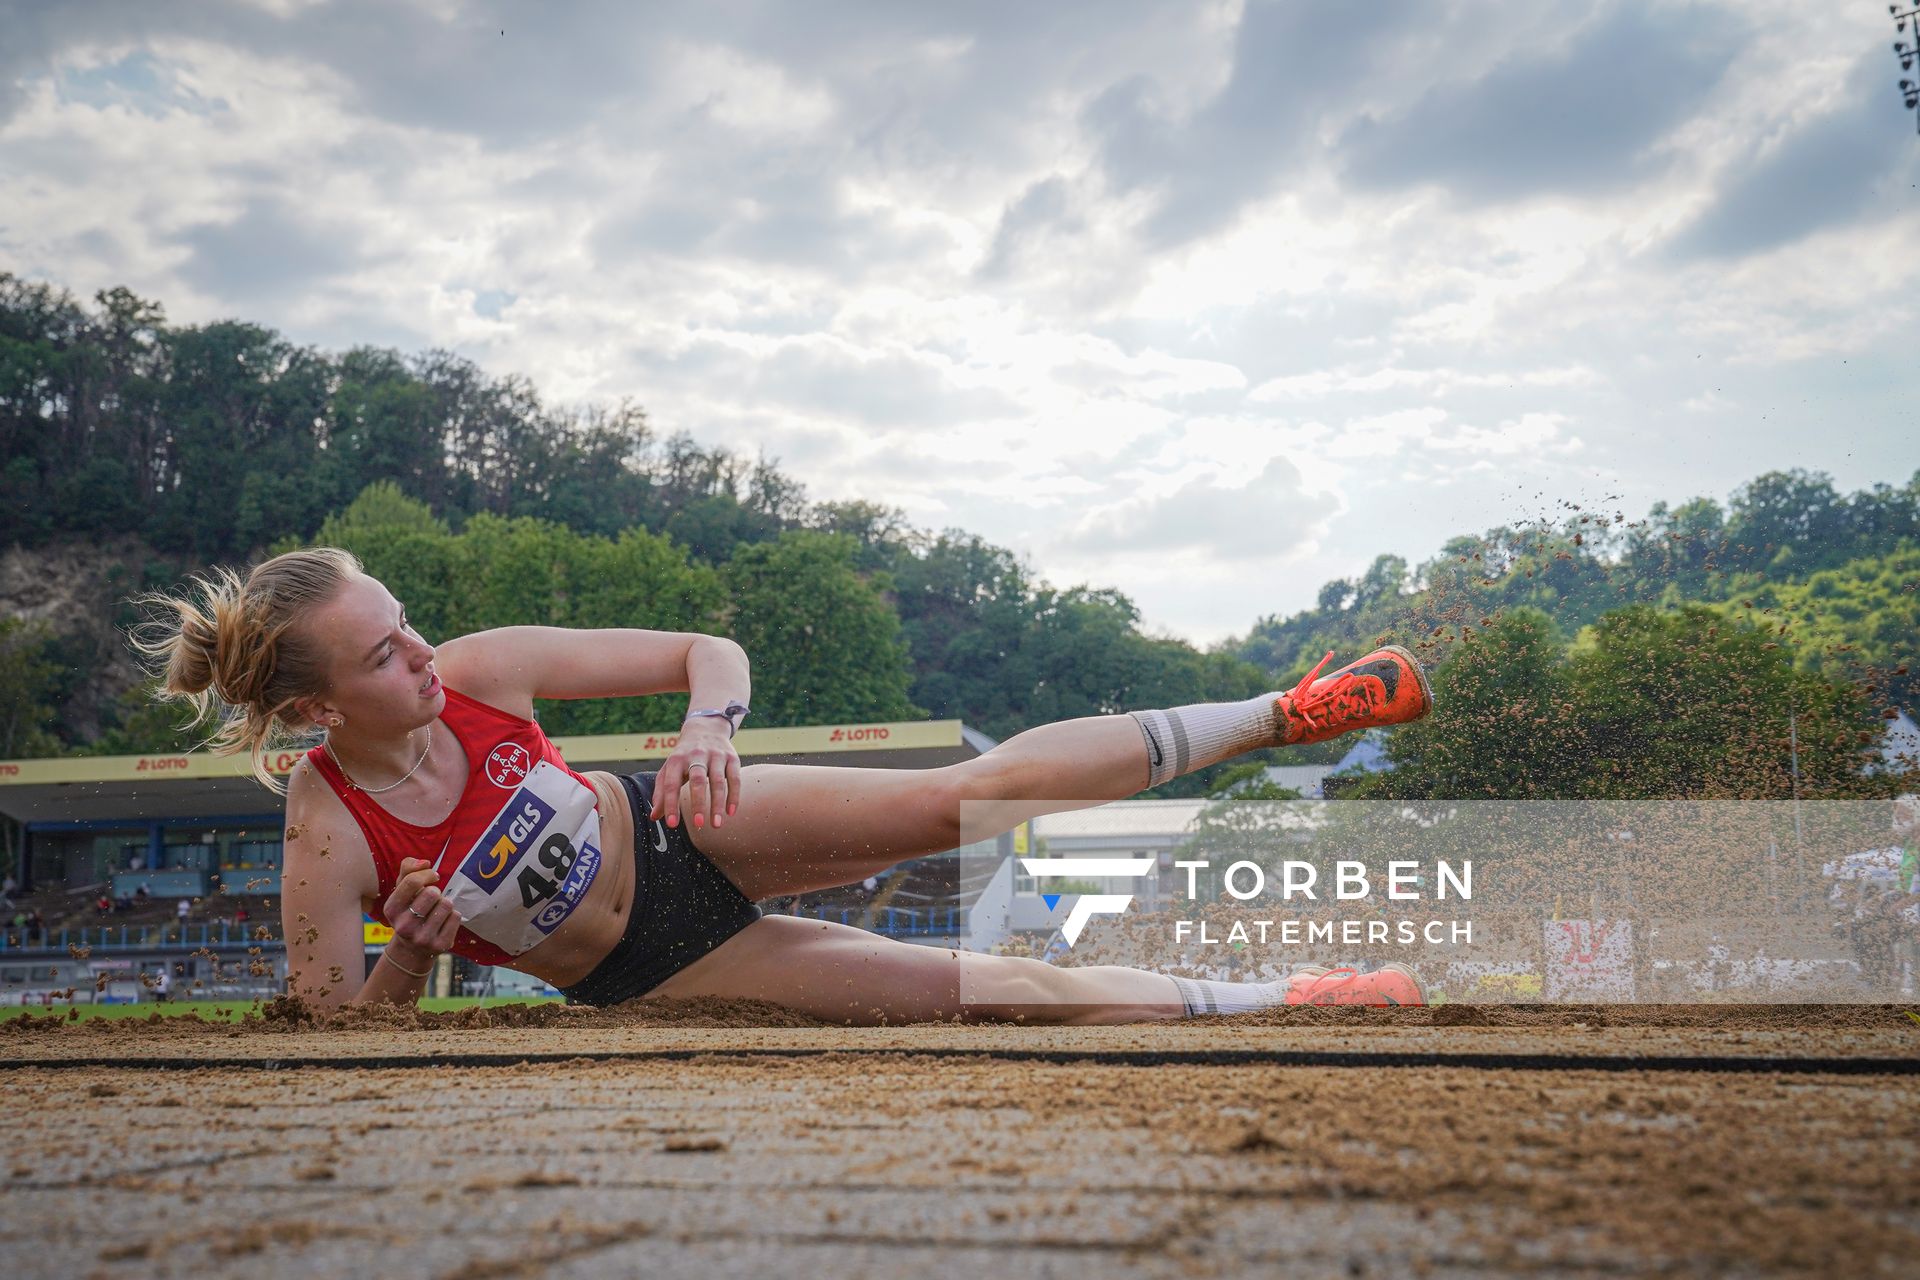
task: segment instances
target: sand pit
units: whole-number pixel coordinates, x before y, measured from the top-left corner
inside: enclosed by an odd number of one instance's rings
[[[239,1026],[195,1020],[0,1023],[0,1073],[11,1099],[0,1270],[10,1277],[392,1273],[447,1277],[814,1274],[963,1276],[1304,1274],[1474,1276],[1490,1272],[1901,1275],[1920,1252],[1920,1025],[1879,1006],[1475,1007],[1469,1010],[1325,1010],[1133,1027],[820,1027],[770,1007],[651,1004],[593,1013],[543,1007],[436,1015],[359,1015],[328,1026],[285,1006]],[[1475,1065],[1524,1054],[1528,1067]]]

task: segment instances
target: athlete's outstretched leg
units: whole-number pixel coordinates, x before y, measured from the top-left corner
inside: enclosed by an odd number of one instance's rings
[[[1319,680],[1317,667],[1295,690],[1249,700],[1073,719],[1028,729],[973,760],[932,770],[865,769],[767,764],[743,768],[740,810],[717,828],[689,828],[698,847],[750,897],[761,898],[854,882],[907,859],[946,850],[1005,831],[1033,816],[1105,803],[1249,750],[1319,740],[1356,729],[1416,719],[1432,705],[1423,674],[1406,650],[1389,647]],[[681,788],[681,821],[691,823],[692,789]]]
[[[792,917],[768,916],[752,924],[648,993],[648,997],[763,999],[831,1022],[861,1025],[937,1021],[1021,1021],[1032,1025],[1108,1024],[1176,1018],[1193,1014],[1241,1012],[1284,1003],[1419,1004],[1425,997],[1411,972],[1393,965],[1365,975],[1309,967],[1282,983],[1235,983],[1186,980],[1120,966],[1055,967],[1038,960],[964,952],[905,943],[846,926]]]
[[[647,994],[651,997],[763,999],[830,1022],[860,1025],[937,1021],[1024,1021],[1030,1024],[1113,1023],[1181,1017],[1186,1011],[1172,978],[1117,966],[1057,968],[1036,960],[979,954],[905,943],[852,927],[794,917],[768,916],[752,924]]]

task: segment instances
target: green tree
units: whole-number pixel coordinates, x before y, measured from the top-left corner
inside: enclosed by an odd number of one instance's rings
[[[1448,659],[1431,673],[1436,707],[1428,716],[1393,732],[1387,749],[1395,769],[1366,778],[1354,795],[1397,799],[1542,798],[1565,796],[1574,790],[1585,751],[1581,726],[1570,716],[1571,688],[1560,641],[1551,618],[1537,609],[1519,608],[1504,613],[1489,626],[1455,645]]]
[[[1813,574],[1801,583],[1770,584],[1763,581],[1737,581],[1731,585],[1736,595],[1719,607],[1724,614],[1767,625],[1783,638],[1790,638],[1796,663],[1836,680],[1854,680],[1882,706],[1913,705],[1915,687],[1912,661],[1916,637],[1920,637],[1920,546],[1908,541],[1887,554],[1857,560]]]
[[[1574,715],[1583,726],[1589,753],[1581,770],[1580,793],[1604,798],[1785,798],[1793,793],[1789,747],[1790,725],[1798,725],[1802,794],[1841,797],[1863,792],[1863,735],[1877,738],[1878,722],[1859,688],[1793,668],[1789,652],[1761,629],[1730,620],[1718,610],[1692,604],[1671,612],[1640,605],[1609,614],[1580,638],[1569,663],[1576,694]]]
[[[435,515],[426,503],[410,497],[394,481],[384,480],[367,485],[345,509],[325,517],[313,541],[315,545],[339,547],[356,554],[369,574],[383,582],[408,609],[410,619],[421,635],[435,641],[461,633],[472,614],[460,542],[449,533],[447,522]],[[290,538],[273,546],[274,554],[306,545],[302,539]]]
[[[626,628],[722,635],[726,596],[719,570],[691,559],[686,550],[664,536],[630,528],[614,539],[573,536],[559,542],[561,565],[557,605],[549,624],[585,629]],[[679,727],[689,706],[686,692],[639,698],[588,699],[538,703],[540,720],[550,733],[586,734],[667,731]],[[755,697],[756,721],[760,701]]]
[[[1801,564],[1801,573],[1821,567],[1836,551],[1843,560],[1855,549],[1850,544],[1846,503],[1826,474],[1795,470],[1765,473],[1744,485],[1733,494],[1728,530],[1742,568],[1792,571],[1790,565]]]
[[[384,479],[368,484],[344,510],[328,516],[322,523],[315,539],[318,544],[343,547],[359,554],[372,548],[381,539],[407,533],[447,535],[450,531],[447,522],[437,517],[427,503],[411,498],[394,480]]]
[[[1354,607],[1364,607],[1383,601],[1396,602],[1403,592],[1407,581],[1408,567],[1406,560],[1398,555],[1384,554],[1377,557],[1355,586]]]
[[[133,755],[177,752],[196,745],[191,708],[183,704],[158,700],[154,692],[156,682],[144,681],[122,693],[116,700],[109,715],[107,725],[95,740],[72,753],[81,756]],[[207,732],[206,725],[199,732]]]
[[[753,661],[755,720],[764,727],[841,721],[916,719],[926,714],[909,700],[910,660],[898,617],[884,600],[884,578],[863,579],[856,569],[857,544],[847,536],[794,530],[769,543],[742,545],[724,568],[724,578],[733,607],[731,633]]]
[[[830,533],[842,533],[853,537],[860,548],[857,564],[862,572],[886,568],[904,551],[912,532],[903,509],[864,500],[817,503],[807,520],[808,526]]]

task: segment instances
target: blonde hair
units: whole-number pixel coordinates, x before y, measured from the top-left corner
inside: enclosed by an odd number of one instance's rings
[[[226,566],[216,566],[210,576],[194,576],[199,600],[150,591],[134,598],[133,604],[155,606],[169,616],[134,627],[128,640],[139,653],[164,663],[163,670],[149,670],[159,701],[188,703],[195,713],[190,728],[212,719],[218,730],[200,744],[223,756],[248,751],[255,778],[276,795],[285,796],[284,785],[265,769],[264,752],[300,742],[294,731],[312,729],[299,724],[294,702],[327,689],[329,655],[323,641],[300,625],[313,607],[325,603],[365,568],[354,554],[335,547],[315,547],[278,555],[252,568],[244,580]]]

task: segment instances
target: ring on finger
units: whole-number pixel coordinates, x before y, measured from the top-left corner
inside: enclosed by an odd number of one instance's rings
[[[406,910],[411,914],[420,919],[424,920],[428,917],[416,910],[413,906],[409,905]]]
[[[707,768],[703,763],[695,762],[688,766],[689,773],[693,770],[699,770],[703,772],[707,772]]]

